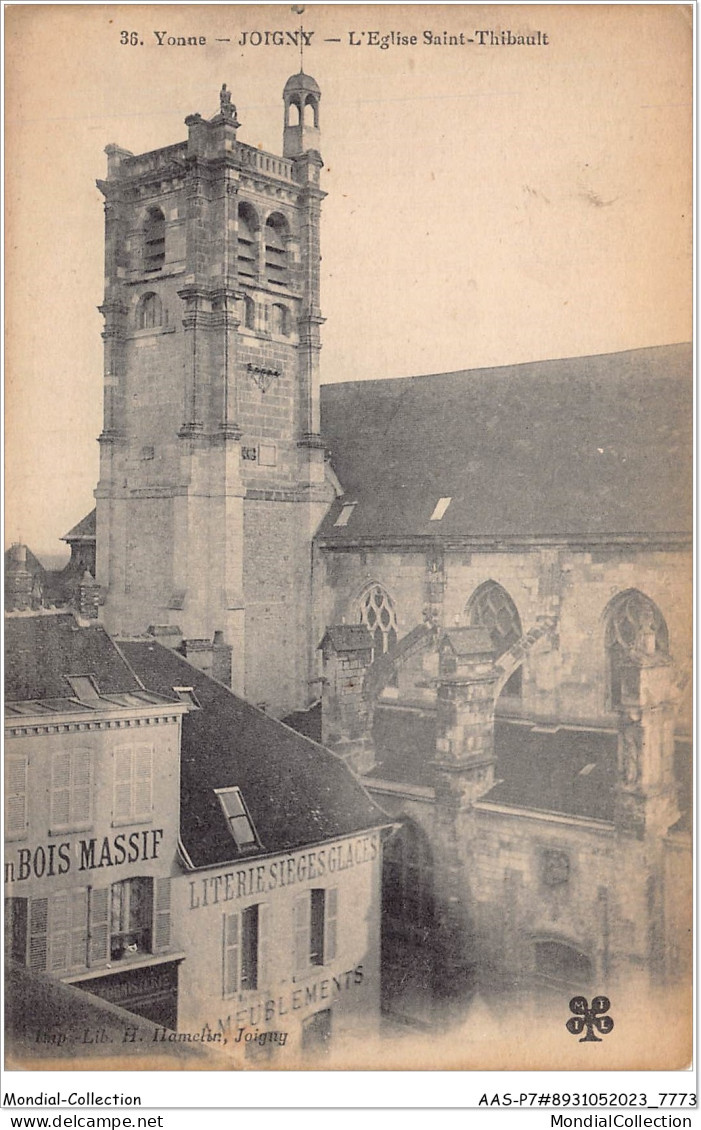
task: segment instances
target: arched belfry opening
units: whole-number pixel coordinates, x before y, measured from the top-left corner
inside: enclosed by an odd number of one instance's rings
[[[480,586],[473,594],[467,604],[466,613],[468,624],[472,627],[483,627],[488,631],[494,648],[496,661],[521,639],[523,631],[519,614],[515,604],[508,592],[497,582],[490,580]],[[522,670],[520,665],[507,681],[502,691],[502,695],[512,698],[522,698]]]
[[[319,150],[319,106],[321,95],[320,87],[312,77],[301,71],[288,79],[283,92],[284,117],[283,153],[285,157],[296,158],[311,150]]]

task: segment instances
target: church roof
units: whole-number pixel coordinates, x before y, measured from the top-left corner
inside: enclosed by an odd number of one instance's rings
[[[176,652],[154,641],[121,641],[120,646],[146,687],[159,694],[174,697],[174,687],[191,688],[199,708],[191,710],[182,721],[181,792],[181,839],[194,867],[212,866],[253,856],[282,852],[391,823],[340,758],[238,697],[222,684],[199,671]],[[259,841],[259,850],[240,852],[232,836],[216,790],[239,789]]]
[[[94,509],[82,519],[65,535],[60,539],[67,542],[82,540],[94,541],[96,536],[96,508],[92,508]]]
[[[283,93],[288,93],[296,91],[320,93],[320,87],[313,77],[301,71],[289,77],[285,85]]]
[[[318,536],[328,546],[418,537],[432,540],[513,538],[594,539],[685,535],[691,530],[692,346],[680,344],[618,353],[423,376],[326,385],[321,388],[322,436],[345,493],[325,517]]]

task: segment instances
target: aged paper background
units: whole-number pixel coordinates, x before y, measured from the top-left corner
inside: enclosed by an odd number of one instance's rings
[[[302,23],[315,33],[303,66],[321,85],[323,177],[323,329],[322,381],[395,376],[604,352],[689,340],[691,333],[691,6],[318,6],[307,7]],[[300,65],[294,47],[239,45],[240,33],[262,28],[295,29],[300,18],[284,6],[209,6],[29,5],[6,10],[7,328],[6,405],[6,540],[24,540],[38,555],[61,553],[59,537],[91,507],[101,418],[101,325],[103,213],[94,178],[104,176],[104,146],[113,141],[137,154],[182,140],[187,113],[214,114],[222,81],[228,83],[242,123],[241,140],[277,153],[281,144],[283,83]],[[526,1040],[506,1017],[502,1027],[456,1040],[454,1033],[381,1050],[382,1067],[580,1068],[578,1044],[542,1031]],[[636,1003],[607,1042],[605,1069],[681,1066],[689,1060],[689,995]],[[448,35],[490,27],[545,30],[549,44],[535,47],[350,46],[349,30]],[[208,37],[205,48],[159,47],[152,28]],[[144,47],[120,44],[121,29],[140,29]],[[644,1015],[656,1016],[654,1047],[645,1031]],[[353,1066],[380,1066],[366,1051]]]

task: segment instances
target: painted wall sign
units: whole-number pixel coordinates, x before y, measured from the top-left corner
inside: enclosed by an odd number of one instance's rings
[[[189,909],[192,910],[259,894],[264,894],[310,880],[320,880],[348,869],[374,860],[378,857],[380,841],[379,833],[373,832],[351,840],[309,851],[305,851],[244,868],[190,881]]]
[[[4,883],[20,882],[30,878],[39,879],[65,875],[72,870],[82,872],[150,860],[158,858],[160,844],[164,837],[164,830],[160,828],[150,828],[115,835],[40,845],[35,848],[16,848],[14,859],[5,859]]]

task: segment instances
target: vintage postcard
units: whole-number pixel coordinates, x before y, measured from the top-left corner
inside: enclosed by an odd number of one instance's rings
[[[6,1068],[41,1070],[670,1070],[690,1064],[692,1010],[691,215],[692,5],[15,5],[6,7],[6,221],[5,880]]]

